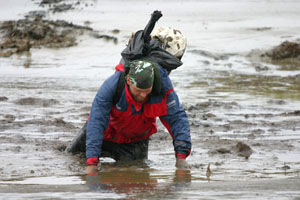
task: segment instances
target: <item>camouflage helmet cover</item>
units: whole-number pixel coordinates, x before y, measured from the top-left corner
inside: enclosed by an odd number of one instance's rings
[[[129,73],[129,78],[131,82],[132,83],[138,88],[143,89],[147,89],[152,87],[153,86],[154,78],[154,70],[155,64],[151,62],[143,60],[137,60],[130,62],[128,66],[130,68]]]

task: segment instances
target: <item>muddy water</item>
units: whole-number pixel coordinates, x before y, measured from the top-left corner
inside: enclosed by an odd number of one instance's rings
[[[7,58],[0,58],[0,176],[0,199],[300,199],[300,67],[292,63],[277,63],[263,62],[255,56],[256,50],[263,51],[271,48],[286,40],[295,41],[299,38],[300,3],[296,1],[244,1],[239,3],[232,1],[172,1],[172,7],[169,1],[164,2],[154,1],[90,1],[78,4],[72,1],[74,8],[63,12],[52,12],[53,5],[40,7],[38,1],[13,1],[0,3],[1,21],[22,19],[29,11],[42,10],[46,12],[46,18],[50,20],[62,19],[78,25],[88,25],[101,34],[107,34],[117,38],[118,42],[97,38],[88,33],[77,36],[77,46],[57,49],[43,48],[31,48],[30,53],[16,54]],[[113,66],[119,62],[121,51],[125,46],[131,32],[144,27],[151,12],[156,9],[161,9],[164,15],[157,25],[178,27],[188,37],[188,49],[183,59],[184,65],[170,74],[174,86],[189,116],[193,148],[188,160],[192,167],[191,171],[176,171],[171,138],[163,127],[159,125],[159,133],[153,136],[149,148],[149,159],[144,163],[115,163],[112,159],[106,158],[102,159],[102,168],[99,176],[86,177],[84,155],[70,156],[62,151],[87,119],[92,100],[102,82],[114,71]],[[211,175],[207,177],[207,165],[210,164]]]

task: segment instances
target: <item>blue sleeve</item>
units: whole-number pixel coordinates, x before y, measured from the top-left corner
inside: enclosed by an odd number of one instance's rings
[[[184,154],[186,158],[190,153],[191,147],[191,141],[189,124],[187,115],[181,104],[177,95],[175,91],[173,90],[172,92],[168,94],[167,101],[167,106],[168,114],[164,116],[161,116],[160,119],[164,125],[168,130],[173,138],[173,143],[176,154]],[[173,88],[171,81],[169,77],[165,77],[166,81],[162,81],[168,85],[167,88]]]
[[[107,128],[109,124],[110,114],[112,107],[113,103],[113,97],[115,93],[118,81],[119,76],[121,72],[117,72],[104,81],[103,85],[99,89],[94,99],[92,106],[88,123],[87,127],[86,150],[86,159],[94,157],[100,158],[101,150],[104,136],[104,132]]]

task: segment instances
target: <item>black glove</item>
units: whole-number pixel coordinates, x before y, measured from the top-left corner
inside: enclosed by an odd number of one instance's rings
[[[150,33],[151,33],[154,27],[156,22],[158,21],[161,16],[162,18],[162,14],[161,11],[156,11],[158,10],[154,11],[151,15],[151,17],[149,21],[144,30],[144,41],[145,43],[149,43],[151,39]]]
[[[155,10],[151,15],[151,20],[155,21],[155,22],[159,20],[163,15],[162,15],[161,11]]]

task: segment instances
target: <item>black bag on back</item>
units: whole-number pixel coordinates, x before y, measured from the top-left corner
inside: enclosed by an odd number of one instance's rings
[[[175,69],[183,64],[179,59],[162,48],[162,45],[159,39],[151,39],[151,33],[154,28],[155,24],[162,15],[160,11],[154,11],[151,16],[150,20],[146,26],[144,30],[140,30],[136,32],[134,36],[125,49],[121,53],[122,57],[121,64],[126,65],[133,60],[142,59],[148,60],[158,64],[164,68],[169,72],[174,69]]]

